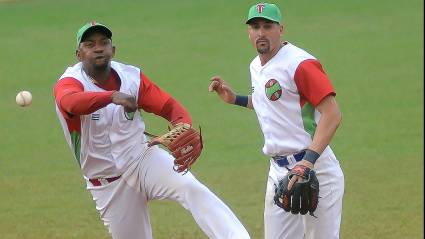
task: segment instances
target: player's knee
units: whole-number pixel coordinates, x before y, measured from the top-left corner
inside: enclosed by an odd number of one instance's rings
[[[185,197],[198,197],[200,198],[205,197],[212,192],[205,186],[197,181],[192,181],[194,182],[189,182],[184,185],[183,188],[184,186],[183,192],[184,190]]]
[[[179,190],[181,198],[183,202],[185,208],[191,207],[192,204],[198,204],[202,205],[204,204],[208,204],[207,202],[212,200],[215,197],[213,193],[205,186],[197,181],[189,181],[191,182],[186,182],[180,185]]]

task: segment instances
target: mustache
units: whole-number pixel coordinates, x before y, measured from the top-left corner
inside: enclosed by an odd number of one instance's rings
[[[258,44],[260,42],[265,42],[269,43],[269,40],[264,38],[260,38],[256,40],[256,44]]]

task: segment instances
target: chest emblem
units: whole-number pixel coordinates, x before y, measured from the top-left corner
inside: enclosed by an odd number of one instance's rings
[[[124,115],[127,120],[133,120],[134,118],[134,116],[135,112],[125,112],[124,110]]]
[[[282,93],[282,89],[281,86],[278,81],[274,79],[270,79],[265,85],[265,93],[268,99],[272,101],[276,101],[277,100],[281,97]]]

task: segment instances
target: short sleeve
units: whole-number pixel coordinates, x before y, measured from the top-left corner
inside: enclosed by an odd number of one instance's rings
[[[327,95],[336,95],[334,88],[329,79],[318,60],[309,59],[304,61],[299,64],[295,72],[294,78],[298,91],[302,98],[311,103],[315,108]]]

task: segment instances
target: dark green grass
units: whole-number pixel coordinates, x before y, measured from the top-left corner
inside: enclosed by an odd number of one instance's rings
[[[67,147],[54,111],[52,86],[67,65],[74,64],[75,32],[86,21],[94,19],[104,22],[112,28],[117,49],[116,60],[141,66],[148,76],[182,102],[192,114],[195,124],[202,125],[205,141],[205,151],[193,170],[194,174],[230,206],[250,232],[253,238],[263,238],[263,197],[268,165],[267,158],[260,153],[263,141],[254,112],[222,104],[216,96],[207,92],[208,79],[215,74],[223,75],[239,93],[248,93],[250,88],[248,66],[255,53],[251,46],[243,23],[247,9],[255,1],[104,1],[101,5],[95,1],[0,1],[0,123],[0,238],[109,238],[99,218],[76,163]],[[287,24],[284,39],[306,49],[321,60],[337,91],[337,98],[343,113],[343,121],[332,143],[345,173],[346,187],[341,235],[343,239],[406,238],[423,238],[423,5],[423,1],[360,1],[290,1],[277,1],[281,7]],[[152,225],[155,238],[205,238],[187,211],[173,202],[152,202],[150,206]],[[30,108],[18,108],[14,102],[15,94],[22,89],[30,90],[35,98]],[[158,134],[166,129],[166,121],[146,114],[148,131]]]

